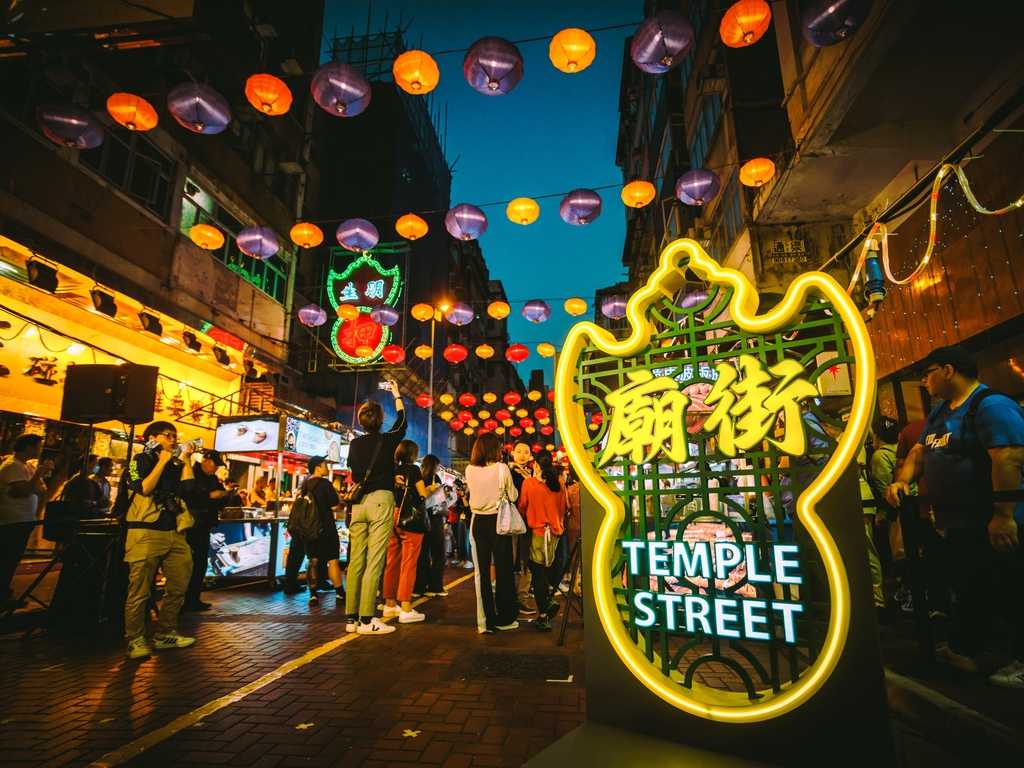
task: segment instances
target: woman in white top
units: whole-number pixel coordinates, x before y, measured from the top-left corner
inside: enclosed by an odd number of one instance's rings
[[[474,444],[465,476],[469,491],[469,502],[472,514],[470,533],[475,570],[478,632],[483,633],[516,629],[518,611],[513,570],[513,537],[496,535],[497,507],[502,495],[513,503],[518,497],[509,468],[501,460],[501,444],[496,434],[488,432],[479,436]],[[496,586],[492,592],[490,573],[492,562],[495,570]]]

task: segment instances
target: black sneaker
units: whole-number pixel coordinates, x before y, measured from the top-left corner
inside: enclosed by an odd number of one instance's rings
[[[555,617],[558,613],[560,608],[560,604],[556,602],[552,601],[546,610],[543,615],[546,620],[549,621]]]
[[[319,596],[314,592],[310,594],[308,602],[310,606],[319,606]]]
[[[549,621],[539,618],[532,622],[533,627],[538,631],[543,632],[548,632],[552,631],[552,626]]]
[[[304,585],[297,585],[286,585],[283,589],[283,593],[287,595],[292,595],[300,593],[306,591],[307,587]]]

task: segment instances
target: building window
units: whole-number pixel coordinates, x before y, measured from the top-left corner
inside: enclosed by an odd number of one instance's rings
[[[713,93],[703,99],[697,120],[697,124],[693,140],[689,148],[690,160],[693,168],[704,168],[722,112],[722,99],[720,93]]]
[[[138,133],[108,130],[103,144],[95,149],[79,152],[79,158],[81,163],[105,179],[163,220],[167,220],[169,213],[169,203],[175,168],[173,160],[165,155],[146,137]]]
[[[210,195],[203,190],[192,179],[186,179],[182,205],[180,231],[187,235],[190,228],[196,224],[207,223],[214,225],[225,234],[225,243],[219,250],[209,252],[233,271],[281,304],[286,304],[288,286],[289,266],[293,259],[291,247],[283,243],[279,253],[267,261],[255,259],[243,253],[238,249],[235,238],[244,225],[228,212]]]

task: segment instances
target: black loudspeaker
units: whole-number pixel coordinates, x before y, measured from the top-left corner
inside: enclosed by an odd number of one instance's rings
[[[126,365],[74,365],[67,368],[61,408],[61,421],[92,423],[114,420],[136,424],[148,422],[153,420],[158,370],[156,366]]]

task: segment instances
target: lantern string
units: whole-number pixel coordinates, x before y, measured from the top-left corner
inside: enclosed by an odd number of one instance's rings
[[[590,34],[620,29],[637,28],[642,22],[634,22],[624,23],[583,29]],[[515,45],[546,41],[550,41],[557,32],[551,34],[508,41]],[[468,52],[472,46],[467,47],[448,49],[437,51],[425,51],[432,56],[441,56]],[[333,47],[325,47],[323,52],[328,54],[333,52]],[[408,28],[399,31],[404,34]]]
[[[520,194],[513,198],[480,203],[473,203],[474,207],[482,208],[500,206],[506,206],[514,200],[520,197],[527,197],[536,200],[564,197],[570,190],[554,192],[524,196]],[[714,166],[691,170],[708,170],[717,172],[742,166],[744,162],[732,162]],[[597,186],[579,187],[595,191],[612,189],[625,187],[629,182],[616,182]],[[316,219],[303,219],[312,223],[325,225],[345,220],[352,217],[335,217]],[[359,217],[373,221],[390,220],[396,216],[393,212],[388,214],[363,215]],[[419,215],[432,215],[448,213],[449,208],[439,208],[414,211]],[[653,183],[663,181],[669,177],[662,175],[637,180],[646,180]],[[676,199],[674,195],[661,200]]]

